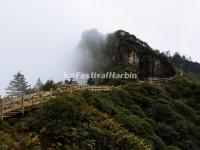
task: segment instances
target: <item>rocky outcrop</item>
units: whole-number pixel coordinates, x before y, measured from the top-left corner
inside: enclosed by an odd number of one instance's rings
[[[113,66],[120,65],[126,63],[130,63],[128,64],[132,65],[137,68],[137,72],[139,76],[139,78],[144,79],[150,77],[169,77],[174,75],[175,71],[174,67],[165,55],[156,51],[155,51],[146,43],[138,39],[133,35],[132,35],[127,32],[120,30],[108,35],[107,42],[107,49],[108,57],[110,54],[111,60],[110,58],[110,62]]]
[[[133,51],[129,54],[128,55],[128,60],[130,64],[137,64],[138,66],[139,62],[139,57],[135,51]]]

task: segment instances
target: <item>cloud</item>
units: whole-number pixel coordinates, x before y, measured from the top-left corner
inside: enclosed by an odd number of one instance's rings
[[[95,29],[91,29],[83,32],[81,40],[77,48],[79,64],[78,68],[82,71],[85,72],[99,71],[101,68],[101,63],[105,62],[104,57],[105,57],[103,52],[106,48],[106,35],[103,34],[99,32]]]

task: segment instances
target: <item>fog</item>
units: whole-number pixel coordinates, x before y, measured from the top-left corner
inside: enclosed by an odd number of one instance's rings
[[[83,32],[88,29],[95,28],[103,34],[109,33],[119,29],[122,29],[134,34],[139,38],[148,43],[152,48],[164,51],[170,50],[171,52],[177,51],[188,56],[191,56],[193,60],[200,61],[199,49],[200,23],[199,17],[200,13],[200,2],[196,0],[191,1],[187,0],[125,0],[85,0],[83,1],[77,0],[10,0],[0,0],[0,67],[1,71],[0,76],[0,94],[4,95],[5,89],[15,73],[19,70],[24,74],[28,82],[33,85],[39,76],[44,81],[51,79],[58,81],[63,80],[63,76],[64,72],[73,72],[77,70],[76,65],[78,61],[77,49]]]
[[[95,29],[90,29],[92,30],[87,30],[83,32],[80,43],[78,44],[77,49],[77,59],[78,57],[77,68],[76,66],[77,71],[80,71],[84,73],[99,72],[102,68],[106,61],[106,57],[105,54],[107,39],[106,40],[107,35],[105,35],[99,32]]]

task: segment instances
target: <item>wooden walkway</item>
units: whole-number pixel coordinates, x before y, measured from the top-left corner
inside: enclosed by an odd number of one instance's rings
[[[22,97],[8,98],[3,98],[2,100],[0,96],[0,118],[2,121],[5,117],[6,118],[12,117],[19,113],[24,114],[24,112],[29,111],[30,111],[35,108],[41,107],[43,103],[59,95],[65,94],[69,94],[70,95],[79,91],[90,90],[88,91],[97,92],[108,92],[112,90],[113,86],[97,86],[81,85],[77,85],[61,84],[56,90],[46,91],[47,92],[42,91],[28,95],[20,96]],[[168,78],[160,78],[152,77],[148,78],[148,81],[153,82],[159,83],[164,82],[171,81],[183,76],[183,72],[182,71],[178,71],[176,75]]]
[[[2,120],[5,118],[9,118],[14,116],[20,113],[23,114],[24,114],[25,111],[30,111],[35,108],[41,107],[43,103],[59,95],[64,94],[72,94],[78,91],[82,91],[87,90],[94,92],[106,92],[111,91],[112,87],[113,86],[91,86],[83,85],[85,86],[77,85],[67,85],[63,84],[56,89],[57,90],[45,91],[47,92],[42,91],[28,95],[25,95],[20,97],[10,98],[6,98],[0,99],[0,119]]]
[[[168,78],[164,78],[150,77],[149,76],[148,81],[158,83],[167,82],[172,81],[178,78],[183,76],[183,72],[181,71],[177,71],[176,75],[173,76]]]

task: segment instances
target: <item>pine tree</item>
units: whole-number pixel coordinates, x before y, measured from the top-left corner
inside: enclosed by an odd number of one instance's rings
[[[19,96],[25,94],[26,94],[26,91],[27,93],[29,86],[27,81],[26,83],[26,80],[23,74],[20,73],[20,71],[15,75],[13,76],[13,80],[10,81],[9,85],[6,90],[8,91],[6,93],[10,96]]]

